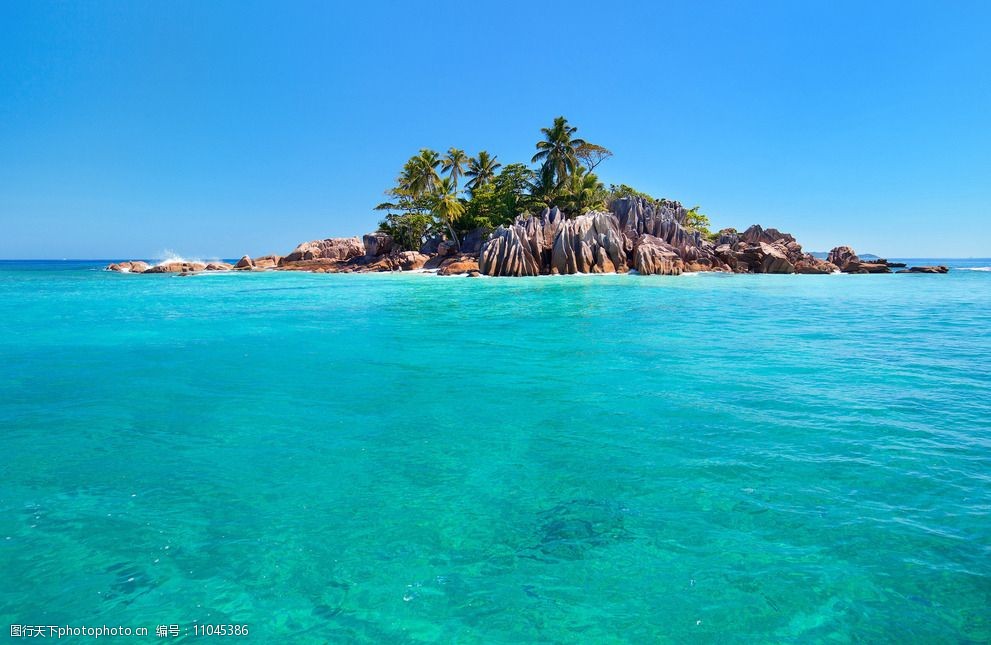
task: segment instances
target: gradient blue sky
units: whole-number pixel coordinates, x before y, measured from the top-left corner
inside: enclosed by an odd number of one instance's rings
[[[529,160],[540,128],[562,113],[590,140],[611,148],[616,156],[600,167],[600,178],[703,207],[717,227],[759,223],[794,233],[808,250],[826,250],[839,243],[887,256],[991,256],[991,3],[986,2],[524,3],[393,3],[121,2],[53,3],[25,1],[0,3],[0,258],[155,258],[168,248],[188,257],[231,257],[289,250],[302,239],[367,233],[380,217],[372,210],[406,158],[420,147],[487,149],[504,162]]]

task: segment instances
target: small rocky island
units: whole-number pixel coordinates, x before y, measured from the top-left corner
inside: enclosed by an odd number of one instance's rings
[[[208,271],[301,271],[335,273],[432,270],[439,275],[497,276],[512,277],[588,273],[637,273],[643,275],[669,275],[707,271],[772,274],[889,273],[900,265],[882,260],[862,261],[849,246],[837,246],[824,261],[806,252],[792,235],[754,224],[742,232],[725,228],[710,240],[684,226],[688,211],[678,202],[654,202],[637,196],[613,200],[605,211],[592,211],[570,219],[558,208],[546,208],[537,215],[518,215],[510,225],[501,225],[487,235],[480,228],[470,232],[459,243],[438,234],[426,240],[418,251],[401,250],[387,232],[376,232],[359,237],[322,239],[302,243],[285,256],[242,257],[237,263],[181,261],[165,262],[153,266],[141,260],[110,264],[107,270],[128,273],[188,275]],[[945,266],[923,266],[900,269],[898,273],[947,273]]]
[[[376,232],[359,237],[306,241],[284,256],[242,257],[237,263],[166,261],[153,266],[141,261],[111,264],[107,270],[130,273],[167,273],[187,275],[205,271],[305,271],[323,273],[403,271],[434,271],[439,275],[520,277],[524,276],[637,272],[642,275],[678,275],[685,272],[761,273],[768,274],[889,273],[904,266],[882,260],[864,261],[848,246],[835,247],[824,260],[806,252],[792,235],[754,224],[741,233],[732,228],[711,232],[709,219],[698,207],[686,208],[679,202],[652,196],[624,184],[605,186],[593,171],[614,154],[606,148],[576,136],[578,128],[559,115],[550,127],[543,128],[530,163],[503,164],[485,150],[470,158],[464,150],[452,147],[444,154],[424,147],[405,162],[392,187],[385,191],[391,200],[374,208],[388,213]],[[898,272],[946,273],[947,267],[912,267]]]

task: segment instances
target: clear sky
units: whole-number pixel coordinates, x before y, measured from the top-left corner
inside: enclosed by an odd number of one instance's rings
[[[761,224],[794,233],[807,250],[827,250],[838,243],[886,256],[991,256],[991,3],[987,2],[478,2],[98,2],[60,3],[23,0],[0,3],[0,258],[156,258],[167,248],[188,257],[226,257],[288,251],[303,239],[368,233],[380,218],[373,210],[406,158],[421,147],[487,149],[504,163],[529,160],[540,129],[562,114],[579,127],[579,135],[612,149],[616,157],[599,167],[600,178],[703,207],[716,227]]]

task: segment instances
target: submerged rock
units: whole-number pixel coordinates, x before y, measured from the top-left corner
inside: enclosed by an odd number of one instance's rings
[[[937,265],[933,266],[913,266],[908,269],[907,273],[918,273],[941,274],[949,273],[949,267],[942,265]]]

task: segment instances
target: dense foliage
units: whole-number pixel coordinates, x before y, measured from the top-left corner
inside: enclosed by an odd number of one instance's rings
[[[495,156],[484,150],[471,158],[463,150],[452,147],[443,155],[431,149],[422,149],[405,163],[393,187],[386,192],[390,199],[375,207],[388,213],[379,225],[379,229],[390,234],[403,249],[418,250],[426,237],[438,235],[458,242],[467,232],[480,228],[487,230],[509,223],[519,214],[536,212],[545,207],[558,206],[569,218],[594,210],[603,210],[613,199],[632,196],[663,202],[624,184],[612,185],[607,189],[592,170],[612,156],[612,152],[601,146],[576,137],[577,129],[563,117],[556,117],[551,127],[541,129],[542,138],[535,144],[536,151],[531,160],[532,167],[522,163],[501,164]],[[708,218],[695,207],[689,211],[687,226],[710,237]]]

